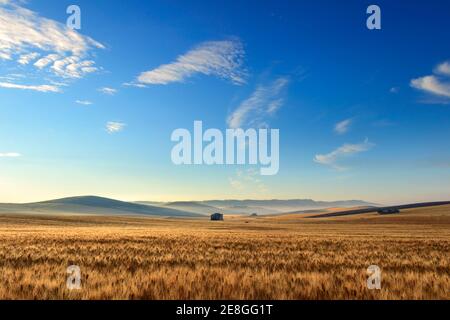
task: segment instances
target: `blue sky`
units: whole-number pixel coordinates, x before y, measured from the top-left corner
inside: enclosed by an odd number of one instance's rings
[[[382,203],[390,203],[448,199],[450,191],[450,4],[443,1],[392,2],[337,1],[106,1],[0,0],[0,202],[27,202],[67,196],[93,194],[128,200],[191,200],[228,198],[311,198],[319,200],[360,199]],[[246,116],[235,120],[242,127],[257,123],[280,129],[280,172],[274,176],[259,176],[253,166],[175,166],[169,157],[174,144],[170,139],[172,131],[178,128],[192,129],[194,120],[202,120],[205,127],[226,130],[235,114]],[[82,27],[78,34],[66,29],[66,9],[71,3],[81,7]],[[366,9],[372,3],[381,7],[382,30],[368,30]]]

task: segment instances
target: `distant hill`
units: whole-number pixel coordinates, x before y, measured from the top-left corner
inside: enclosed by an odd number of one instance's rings
[[[164,204],[165,207],[186,211],[199,213],[208,215],[219,212],[219,213],[236,215],[243,214],[259,213],[260,214],[272,214],[279,211],[269,208],[269,209],[262,207],[253,207],[244,205],[230,206],[219,207],[210,205],[205,202],[185,201],[180,201],[178,202],[172,202]]]
[[[145,215],[175,217],[193,217],[202,215],[191,212],[156,206],[121,201],[107,198],[92,196],[80,196],[33,203],[21,204],[0,204],[0,213],[16,213],[51,214],[83,214],[116,215]]]
[[[268,207],[283,207],[314,208],[337,207],[370,206],[374,204],[359,200],[326,201],[317,201],[310,199],[302,199],[280,200],[274,199],[272,200],[218,200],[204,201],[204,203],[214,206],[220,207],[224,206],[228,207],[233,206],[242,206],[253,207],[258,206],[267,208]]]
[[[144,204],[149,204],[162,207],[171,208],[179,210],[204,214],[210,214],[217,212],[228,214],[240,214],[245,215],[255,213],[259,215],[276,214],[297,211],[314,210],[338,207],[343,208],[366,207],[375,206],[375,204],[359,200],[329,201],[316,201],[309,199],[275,200],[219,200],[197,201],[184,201],[163,203],[147,202],[142,201],[137,203]]]
[[[373,207],[344,211],[334,212],[323,214],[312,216],[309,218],[322,218],[335,217],[353,215],[369,213],[377,212],[381,210],[385,210],[394,209],[398,210],[409,209],[439,206],[450,205],[450,201],[441,201],[439,202],[429,202],[421,203],[405,204],[396,206],[380,207]]]
[[[277,214],[295,211],[306,210],[312,210],[329,208],[334,207],[342,207],[346,208],[368,206],[373,206],[374,204],[359,200],[329,201],[331,202],[323,201],[317,201],[310,199],[302,199],[280,200],[275,199],[271,200],[220,200],[204,201],[203,203],[216,207],[225,211],[229,210],[246,214],[256,213],[260,215],[271,214]]]
[[[281,213],[283,212],[278,208],[267,206],[269,207],[256,206],[238,205],[234,205],[232,206],[228,206],[222,207],[218,210],[220,210],[226,213],[231,212],[235,214],[242,214],[246,215],[256,213],[260,215],[274,214]]]

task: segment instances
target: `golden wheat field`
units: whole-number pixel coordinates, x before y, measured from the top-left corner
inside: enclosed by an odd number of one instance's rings
[[[227,217],[225,222],[212,222],[205,219],[175,219],[128,217],[46,216],[0,215],[0,299],[450,299],[450,206],[439,207],[407,210],[398,215],[382,216],[371,214],[333,218],[312,219],[299,215],[251,218]],[[366,285],[368,265],[377,264],[382,270],[381,290],[369,290]],[[81,270],[81,290],[66,289],[66,267],[77,264]]]

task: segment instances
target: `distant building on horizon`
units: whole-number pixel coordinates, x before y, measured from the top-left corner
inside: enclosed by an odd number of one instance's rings
[[[211,221],[223,221],[224,219],[224,215],[219,213],[215,213],[211,215]]]

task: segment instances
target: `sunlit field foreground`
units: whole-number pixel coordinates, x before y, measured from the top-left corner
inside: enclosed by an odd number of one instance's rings
[[[406,210],[399,215],[381,216],[376,214],[322,219],[307,218],[299,215],[251,218],[227,217],[225,222],[211,222],[206,219],[165,219],[132,217],[38,216],[0,216],[0,299],[450,299],[450,206],[441,207]],[[82,289],[70,291],[66,287],[66,268],[71,264],[81,267]],[[382,290],[369,290],[366,285],[368,265],[378,265],[382,271]]]

